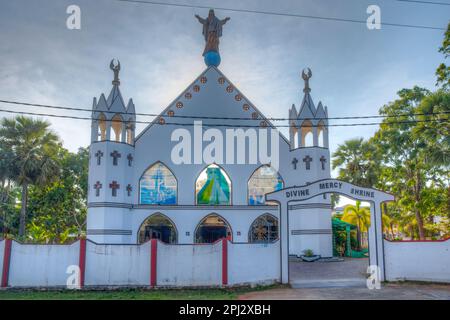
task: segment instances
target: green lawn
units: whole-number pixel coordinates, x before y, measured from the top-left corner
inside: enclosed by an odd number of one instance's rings
[[[241,294],[255,291],[259,291],[282,287],[279,285],[264,286],[253,288],[246,287],[222,289],[137,289],[96,290],[18,290],[12,289],[0,291],[0,300],[16,299],[21,300],[114,300],[175,300],[179,299],[198,300],[231,300],[236,299]]]

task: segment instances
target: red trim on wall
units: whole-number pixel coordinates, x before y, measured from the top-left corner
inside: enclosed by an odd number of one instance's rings
[[[80,239],[80,245],[79,258],[80,278],[80,287],[84,287],[85,277],[86,257],[86,239]]]
[[[153,286],[153,287],[157,285],[157,239],[151,239],[151,247],[150,276],[150,285]]]
[[[12,241],[11,239],[5,239],[4,249],[3,266],[2,270],[1,287],[7,287],[8,285],[9,272],[10,264]]]
[[[450,240],[450,237],[445,238],[436,240],[390,240],[385,238],[384,240],[385,240],[392,243],[396,243],[411,242],[444,242]]]
[[[222,285],[227,285],[228,283],[228,240],[227,238],[223,238],[222,241]]]

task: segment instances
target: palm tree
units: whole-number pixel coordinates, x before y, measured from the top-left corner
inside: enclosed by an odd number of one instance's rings
[[[344,144],[338,146],[337,150],[333,154],[332,168],[334,169],[339,168],[339,178],[345,181],[365,187],[372,187],[376,184],[379,170],[379,157],[373,144],[369,141],[364,141],[363,138],[356,138],[345,141]]]
[[[370,225],[370,212],[369,208],[360,206],[361,202],[356,200],[356,205],[347,205],[344,210],[343,215],[341,220],[348,223],[356,225],[357,229],[357,233],[358,251],[362,250],[361,249],[361,232],[367,232]]]
[[[19,230],[19,236],[25,235],[25,229],[27,213],[28,185],[44,185],[56,178],[59,171],[59,165],[56,154],[61,144],[58,137],[49,130],[50,123],[44,121],[21,116],[17,117],[12,119],[3,118],[0,123],[0,140],[2,147],[11,154],[12,163],[9,163],[10,175],[16,184],[21,186],[21,206]]]

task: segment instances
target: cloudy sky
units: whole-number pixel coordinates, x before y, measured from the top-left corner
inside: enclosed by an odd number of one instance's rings
[[[204,46],[200,25],[194,17],[196,13],[206,17],[207,9],[128,3],[115,0],[15,0],[0,2],[0,99],[86,108],[91,108],[93,97],[110,91],[112,76],[109,66],[110,58],[119,58],[121,62],[121,90],[125,100],[133,98],[138,112],[157,113],[164,108],[205,69],[201,54]],[[301,69],[308,66],[314,71],[311,83],[313,100],[317,103],[321,100],[328,108],[330,117],[342,116],[375,115],[381,106],[395,99],[398,89],[417,85],[433,89],[435,82],[435,69],[444,58],[437,52],[443,38],[443,31],[383,26],[381,30],[369,31],[364,24],[360,24],[216,10],[218,18],[231,17],[224,29],[221,45],[222,64],[220,68],[257,107],[268,117],[288,117],[288,109],[293,103],[300,105],[302,94]],[[390,0],[267,0],[225,1],[203,0],[191,1],[173,0],[173,3],[186,3],[205,6],[236,8],[362,20],[367,18],[366,9],[370,3],[381,6],[382,22],[433,26],[445,28],[450,16],[450,6],[427,5]],[[67,148],[74,151],[79,147],[89,145],[90,121],[49,119]],[[377,127],[331,127],[330,140],[332,152],[344,140],[355,137],[369,137]],[[66,25],[66,9],[71,3],[81,7],[81,30],[67,30]],[[0,108],[41,112],[56,111],[32,107],[22,107],[0,104]],[[69,114],[86,116],[90,114],[63,112]]]

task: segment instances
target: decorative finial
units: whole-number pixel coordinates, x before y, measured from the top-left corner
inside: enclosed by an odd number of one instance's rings
[[[302,77],[305,83],[305,85],[303,91],[305,93],[309,93],[311,92],[311,88],[309,86],[309,80],[312,76],[312,72],[310,68],[307,68],[302,71]],[[304,71],[306,70],[307,72]]]
[[[221,60],[219,52],[219,39],[222,35],[223,25],[231,18],[227,17],[221,20],[216,17],[213,9],[210,9],[209,12],[208,17],[202,18],[198,15],[194,15],[203,26],[202,31],[203,36],[205,40],[205,47],[203,53],[204,59],[207,66],[218,66]]]
[[[112,59],[110,64],[110,68],[114,73],[114,78],[112,82],[113,85],[120,85],[119,75],[120,67],[120,62],[118,59],[117,62],[118,62],[117,65],[114,65],[114,59]]]

